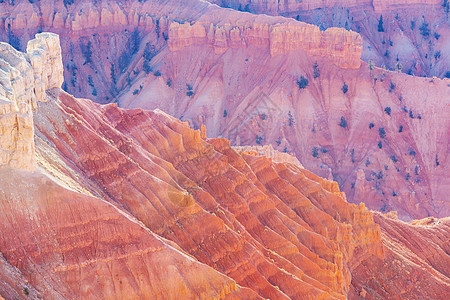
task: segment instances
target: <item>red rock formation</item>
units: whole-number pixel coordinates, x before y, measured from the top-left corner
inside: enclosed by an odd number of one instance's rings
[[[0,249],[7,261],[21,272],[45,298],[67,298],[74,297],[81,298],[98,297],[117,298],[202,298],[206,299],[244,296],[257,297],[254,293],[246,289],[242,290],[229,278],[200,263],[178,250],[169,242],[155,235],[129,215],[100,199],[74,192],[60,186],[43,174],[26,172],[7,168],[0,168],[1,185],[0,202],[2,223],[1,230]],[[19,295],[27,294],[30,290],[23,290]],[[27,189],[17,189],[17,186],[27,186]],[[7,296],[11,294],[5,293],[1,288],[0,293]]]
[[[128,110],[112,105],[101,106],[88,100],[77,99],[63,92],[52,91],[45,102],[38,102],[34,116],[37,168],[33,173],[8,166],[0,167],[0,257],[0,296],[7,297],[41,296],[45,298],[149,298],[252,299],[257,298],[296,299],[305,298],[322,299],[355,297],[377,284],[367,278],[379,278],[377,282],[384,284],[383,272],[396,275],[395,288],[374,290],[385,297],[393,297],[398,290],[427,297],[447,297],[449,285],[447,265],[448,255],[440,249],[447,247],[448,226],[446,220],[430,232],[416,229],[419,225],[410,225],[376,216],[385,233],[383,248],[379,225],[374,223],[373,214],[362,205],[348,204],[336,183],[319,177],[280,155],[262,156],[256,151],[234,150],[226,139],[206,139],[204,131],[191,130],[187,124],[160,111]],[[405,245],[421,260],[421,268],[410,269],[420,278],[432,277],[431,287],[421,292],[409,284],[411,278],[390,267],[407,263],[412,259],[400,255],[390,242]],[[416,244],[408,244],[409,236],[420,242],[432,235],[434,257],[430,257]],[[372,263],[378,272],[373,274],[365,268]]]
[[[360,33],[364,41],[364,49],[361,58],[368,63],[371,59],[378,66],[385,66],[391,70],[398,69],[397,62],[403,67],[402,71],[409,74],[444,77],[450,68],[448,56],[439,57],[445,52],[450,29],[447,21],[448,11],[450,7],[445,1],[435,0],[399,0],[349,1],[345,0],[321,1],[299,1],[287,0],[283,1],[211,0],[210,2],[226,7],[262,14],[281,15],[317,25],[323,30],[332,26],[350,29]],[[381,27],[379,28],[380,16],[382,16]]]
[[[183,6],[173,10],[180,5],[179,1],[129,1],[125,2],[105,1],[92,2],[84,0],[66,6],[62,1],[43,0],[32,3],[26,0],[17,0],[14,5],[0,2],[0,40],[8,41],[16,47],[23,48],[25,44],[37,32],[44,30],[57,33],[61,36],[64,60],[66,64],[65,73],[66,82],[65,89],[79,96],[88,97],[96,97],[104,103],[117,95],[135,75],[133,69],[141,66],[143,62],[133,61],[136,55],[141,57],[144,52],[144,42],[151,41],[154,51],[158,51],[168,43],[170,49],[175,50],[187,45],[198,44],[211,45],[217,53],[222,53],[229,48],[240,48],[255,47],[262,50],[268,50],[274,56],[297,50],[303,50],[309,54],[326,58],[342,67],[349,68],[359,67],[362,48],[362,41],[357,33],[331,28],[324,32],[320,31],[318,27],[279,17],[258,16],[223,10],[206,2],[195,0],[183,1]],[[121,77],[122,73],[129,74]]]
[[[448,107],[445,100],[449,90],[447,80],[417,78],[363,65],[357,70],[343,70],[324,61],[311,58],[298,51],[282,56],[273,57],[267,52],[254,52],[247,49],[230,49],[219,57],[208,47],[192,45],[175,52],[164,54],[165,65],[156,60],[154,66],[163,76],[140,76],[130,88],[138,93],[124,93],[117,101],[124,107],[152,109],[159,108],[189,122],[195,129],[206,123],[209,137],[223,136],[230,139],[233,145],[246,145],[271,144],[277,151],[294,153],[304,166],[321,176],[338,181],[350,201],[363,201],[372,209],[389,211],[397,209],[401,218],[409,220],[430,215],[441,217],[448,216],[449,206],[446,196],[450,185],[447,175],[447,149]],[[308,80],[308,86],[301,90],[298,85],[301,75]],[[192,95],[187,95],[187,84],[193,88]]]
[[[374,217],[376,223],[380,225],[382,232],[382,238],[385,249],[386,256],[385,260],[371,259],[364,261],[353,271],[352,288],[348,297],[355,299],[371,299],[390,298],[392,294],[403,299],[447,299],[450,294],[449,268],[450,260],[449,254],[450,222],[449,218],[439,219],[432,218],[408,224],[389,218],[377,213]],[[404,283],[405,277],[409,279]]]
[[[98,94],[102,101],[110,101],[112,96],[123,107],[152,109],[159,108],[188,122],[197,129],[206,123],[209,137],[223,136],[230,139],[234,145],[272,144],[277,151],[294,153],[303,165],[321,176],[337,180],[351,202],[365,201],[369,208],[383,211],[398,210],[401,218],[409,220],[429,216],[447,216],[449,211],[446,195],[450,185],[447,174],[447,110],[445,101],[448,90],[447,81],[414,78],[379,69],[374,70],[359,61],[361,48],[360,37],[353,32],[331,28],[321,32],[317,27],[281,17],[256,16],[191,0],[180,6],[172,1],[164,2],[157,1],[116,3],[109,1],[93,3],[84,1],[65,7],[61,2],[40,1],[32,4],[27,1],[18,1],[16,6],[2,4],[5,36],[14,41],[14,32],[26,38],[41,25],[62,34],[62,46],[65,56],[66,89],[80,95]],[[410,20],[403,17],[397,20],[385,12],[386,33],[377,32],[378,15],[357,18],[371,23],[360,27],[381,44],[385,38],[384,47],[389,47],[388,36],[394,39],[394,47],[411,49],[395,38],[388,18],[392,18],[404,28],[409,28]],[[307,89],[299,89],[298,82],[303,75],[308,81]],[[442,51],[442,59],[437,61],[444,71],[447,62]],[[347,128],[338,127],[342,116],[346,122]],[[430,30],[440,23],[440,19],[430,25]],[[38,5],[41,9],[41,17],[35,12]],[[384,112],[389,107],[392,111],[391,116]],[[445,45],[446,34],[439,41]],[[349,69],[335,67],[330,62]],[[343,93],[344,83],[349,92]],[[384,128],[385,138],[379,136]],[[415,34],[420,35],[416,27]]]
[[[316,26],[298,22],[267,18],[262,18],[254,21],[250,19],[246,22],[239,20],[242,25],[221,24],[215,26],[211,23],[194,23],[191,27],[189,23],[180,24],[176,22],[171,23],[169,27],[169,37],[168,44],[171,51],[177,51],[193,45],[209,45],[213,47],[216,54],[222,54],[230,48],[242,48],[253,47],[265,50],[269,48],[271,56],[283,55],[291,51],[302,50],[311,56],[325,57],[343,68],[359,68],[362,49],[362,41],[358,33],[336,28],[331,28],[323,32]]]

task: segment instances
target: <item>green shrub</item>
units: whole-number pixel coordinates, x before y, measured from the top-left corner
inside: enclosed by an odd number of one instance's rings
[[[341,115],[340,123],[338,125],[343,128],[347,128],[347,123],[346,119],[342,116]]]
[[[308,79],[303,76],[301,76],[299,80],[296,81],[297,85],[298,85],[299,89],[304,89],[308,86],[309,82]]]

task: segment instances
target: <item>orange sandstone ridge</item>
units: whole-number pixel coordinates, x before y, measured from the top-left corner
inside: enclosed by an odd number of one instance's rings
[[[345,200],[336,183],[319,177],[266,148],[233,148],[226,139],[207,139],[201,132],[190,129],[187,124],[159,110],[122,109],[112,104],[104,106],[82,99],[78,99],[50,85],[36,104],[31,122],[34,126],[35,165],[23,154],[26,164],[12,164],[8,161],[0,161],[0,262],[0,294],[4,299],[33,297],[54,298],[146,298],[257,299],[261,298],[294,299],[308,298],[329,299],[393,297],[401,294],[413,298],[439,299],[450,295],[447,242],[449,235],[447,219],[416,222],[414,226],[371,213],[364,205],[350,204]],[[58,52],[56,34],[42,34],[30,43],[37,49],[36,59]],[[24,69],[36,70],[25,55],[9,48],[9,54],[0,56],[9,65],[19,59]],[[44,80],[58,80],[58,55],[51,64],[57,71]],[[14,124],[4,124],[0,128],[9,135],[14,135]],[[11,99],[23,99],[20,90],[11,89]],[[426,286],[410,283],[427,277]],[[34,85],[42,80],[37,72],[30,84]],[[431,239],[428,247],[421,247],[426,239]],[[30,94],[37,96],[39,89],[31,89]],[[9,78],[1,77],[3,87]],[[18,152],[17,148],[7,148],[11,152]],[[1,112],[0,119],[10,113]],[[259,154],[268,152],[273,158]]]
[[[448,156],[448,79],[431,79],[409,76],[361,62],[361,37],[354,32],[332,27],[322,32],[318,27],[282,17],[249,14],[219,7],[203,1],[125,1],[81,1],[65,6],[62,1],[37,1],[33,4],[25,0],[12,5],[2,2],[0,15],[4,39],[24,48],[25,41],[38,30],[48,29],[61,34],[65,80],[63,88],[78,97],[97,97],[98,102],[115,102],[126,108],[161,109],[197,128],[206,125],[209,137],[226,137],[234,145],[272,145],[275,150],[294,154],[301,164],[318,175],[337,181],[350,202],[364,202],[371,210],[398,211],[400,219],[407,220],[431,216],[446,217],[450,211],[447,195],[450,187]],[[354,26],[361,24],[361,33],[378,46],[376,55],[363,40],[363,55],[369,51],[377,64],[376,56],[388,50],[406,58],[427,56],[442,75],[447,66],[446,51],[441,51],[441,58],[433,58],[448,37],[441,8],[432,7],[423,11],[437,17],[429,21],[430,39],[419,48],[409,45],[397,27],[410,28],[410,21],[416,22],[415,29],[407,34],[409,40],[424,41],[418,28],[421,23],[405,6],[398,19],[384,11],[384,34],[377,31],[378,16],[370,9],[366,17],[355,10],[351,15],[341,8],[334,10],[314,10],[309,17],[328,22],[330,14],[336,16],[329,25],[341,26],[356,14]],[[309,81],[305,89],[298,86],[302,76]],[[426,59],[416,65],[419,69],[429,65]],[[413,52],[401,53],[397,49],[406,49]],[[433,37],[433,32],[441,34],[440,38]],[[395,56],[388,58],[394,64]]]

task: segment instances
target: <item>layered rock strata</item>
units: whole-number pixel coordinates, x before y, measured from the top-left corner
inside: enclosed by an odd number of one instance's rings
[[[189,125],[159,110],[122,109],[113,104],[103,106],[62,92],[37,103],[34,119],[37,169],[34,173],[11,166],[0,166],[0,234],[0,293],[1,297],[88,298],[254,299],[266,298],[289,299],[311,298],[318,299],[342,299],[362,294],[375,284],[368,279],[374,277],[384,284],[383,267],[397,264],[383,242],[382,231],[387,237],[383,241],[396,240],[401,248],[408,236],[429,236],[400,221],[384,222],[377,218],[384,231],[374,221],[374,215],[362,205],[348,204],[335,182],[326,180],[275,154],[271,158],[259,154],[272,149],[233,149],[227,139],[206,139],[204,132],[191,129]],[[437,263],[446,259],[439,247],[446,247],[447,230],[438,226],[433,244],[436,256],[423,261],[422,268],[414,268],[419,276],[433,278],[431,288],[419,292],[401,268],[393,268],[389,271],[396,280],[396,287],[427,298],[448,296],[449,281],[446,268]],[[375,274],[365,274],[365,265],[374,263],[381,270]],[[388,297],[395,296],[396,288],[376,291]],[[417,256],[426,258],[418,247],[407,245]],[[398,255],[399,264],[409,263],[405,257]],[[352,273],[363,276],[355,278]]]
[[[10,44],[0,43],[0,160],[0,165],[6,164],[28,170],[34,170],[34,128],[32,115],[37,106],[37,102],[46,100],[48,91],[54,88],[59,90],[64,80],[59,37],[54,34],[37,34],[36,38],[28,43],[26,54],[17,51]]]

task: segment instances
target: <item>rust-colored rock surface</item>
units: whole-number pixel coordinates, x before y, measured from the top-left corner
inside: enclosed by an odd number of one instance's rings
[[[51,30],[61,34],[65,76],[64,89],[78,96],[96,97],[99,102],[115,102],[126,108],[160,109],[191,124],[194,129],[206,125],[208,137],[226,137],[235,145],[272,145],[276,151],[294,154],[301,164],[318,175],[337,181],[350,202],[365,202],[370,209],[398,212],[400,219],[409,220],[431,216],[446,217],[450,210],[446,196],[449,190],[448,165],[448,79],[428,79],[403,75],[389,70],[400,70],[400,63],[408,74],[443,76],[448,69],[448,28],[445,7],[429,1],[387,1],[383,9],[378,3],[343,1],[325,1],[320,10],[309,1],[303,1],[299,19],[322,25],[318,27],[280,16],[257,15],[223,8],[199,0],[177,1],[80,1],[66,6],[62,1],[18,1],[14,5],[4,2],[0,13],[2,38],[22,48],[29,37],[39,30]],[[383,10],[383,31],[378,31],[380,16],[377,10]],[[293,2],[285,1],[292,10],[287,16],[296,17]],[[251,9],[264,2],[252,2]],[[350,31],[330,26],[338,26],[355,30]],[[234,9],[237,2],[228,2]]]
[[[320,10],[310,1],[299,2],[301,12],[296,11],[291,1],[284,1],[291,13],[286,15],[323,26],[319,27],[281,16],[256,15],[216,6],[200,0],[176,1],[80,1],[67,5],[60,1],[17,1],[13,4],[4,2],[0,6],[0,36],[23,49],[27,39],[39,30],[50,30],[61,34],[65,76],[64,89],[78,96],[96,97],[99,102],[115,102],[126,108],[160,109],[187,122],[196,129],[206,124],[208,137],[227,137],[234,146],[272,145],[276,151],[294,154],[303,166],[321,176],[337,181],[351,203],[365,202],[369,208],[386,212],[396,210],[403,221],[431,216],[442,217],[448,216],[450,209],[446,196],[449,190],[448,165],[448,79],[428,79],[403,75],[390,70],[396,70],[418,75],[443,75],[448,69],[448,27],[445,9],[435,1],[388,1],[380,2],[324,1]],[[253,1],[249,11],[265,3]],[[378,28],[380,17],[378,10],[383,14],[382,30]],[[227,5],[237,9],[238,2],[228,1]],[[350,31],[330,26],[338,26],[355,30]]]
[[[46,101],[38,101],[33,115],[36,168],[34,172],[8,164],[0,166],[0,295],[7,300],[11,297],[153,299],[343,299],[356,297],[374,290],[374,295],[390,298],[397,296],[399,291],[408,295],[439,299],[449,297],[448,260],[448,220],[428,219],[408,224],[375,214],[366,209],[364,204],[355,205],[347,202],[337,183],[317,176],[303,168],[296,160],[269,147],[232,147],[227,139],[207,139],[204,130],[192,130],[189,125],[159,110],[123,109],[114,104],[104,106],[52,89],[47,91]],[[421,292],[422,286],[411,284],[413,278],[430,278],[430,285]],[[401,273],[397,265],[407,265],[412,261],[421,267],[410,266],[407,273]],[[385,288],[379,288],[387,279],[381,274],[390,274],[395,280],[395,286],[390,280]],[[432,241],[426,252],[420,243],[428,238]],[[412,254],[406,257],[402,249],[408,248]]]
[[[374,218],[376,223],[381,226],[382,238],[386,255],[385,260],[374,258],[364,261],[353,271],[352,288],[349,294],[349,298],[356,299],[376,299],[391,298],[393,294],[400,299],[446,299],[450,294],[449,267],[450,261],[449,251],[450,227],[450,218],[441,219],[429,218],[409,224],[375,213]],[[403,278],[408,278],[406,283]]]

